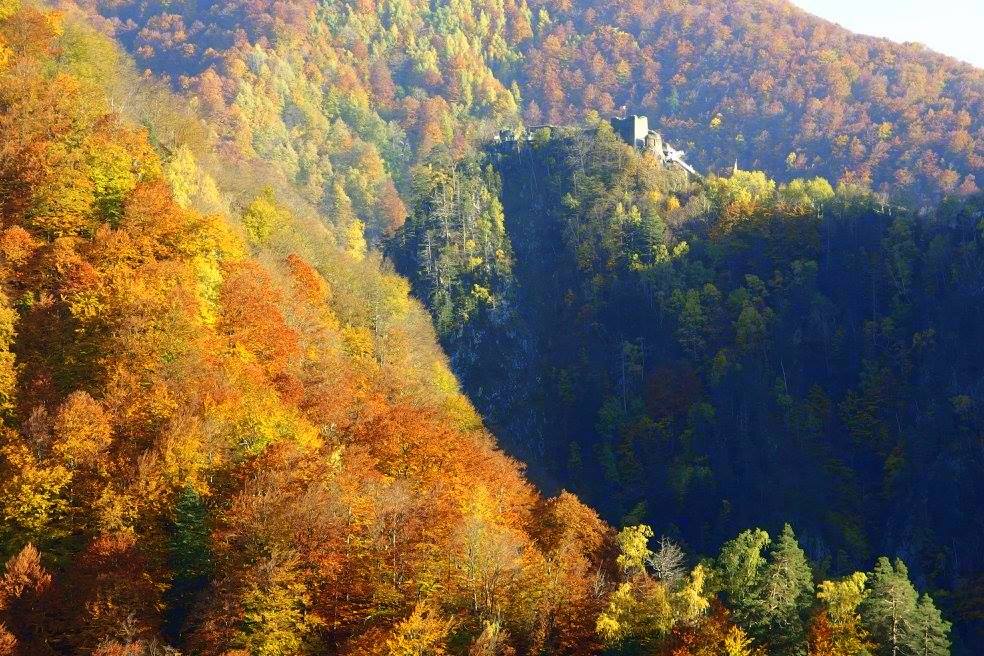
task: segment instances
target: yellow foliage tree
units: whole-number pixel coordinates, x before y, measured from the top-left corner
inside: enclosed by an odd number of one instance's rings
[[[625,527],[616,537],[616,541],[620,549],[620,554],[617,558],[617,563],[627,575],[631,575],[644,572],[647,559],[652,556],[652,552],[648,547],[648,540],[654,536],[651,527],[643,525]]]
[[[426,602],[419,602],[409,617],[397,624],[393,631],[393,636],[385,642],[384,656],[443,656],[447,653],[446,648],[447,637],[454,625],[453,621],[443,618],[438,611]]]
[[[704,589],[707,578],[707,571],[703,565],[697,565],[692,571],[683,586],[672,594],[671,599],[675,621],[685,623],[692,623],[696,621],[706,612],[710,605],[708,597]]]
[[[15,324],[18,314],[11,308],[6,294],[0,291],[0,416],[12,410],[17,380],[15,357],[10,348],[16,335]]]
[[[816,597],[824,603],[830,620],[831,650],[830,656],[852,656],[868,653],[872,646],[867,632],[862,625],[859,610],[868,593],[866,587],[867,575],[861,572],[856,572],[845,578],[837,581],[825,581],[820,584]]]
[[[267,187],[244,210],[242,216],[242,224],[248,240],[250,244],[257,247],[266,245],[274,233],[283,229],[291,223],[289,213],[277,203],[272,187]]]
[[[100,456],[112,443],[112,427],[110,417],[101,405],[85,392],[79,391],[71,394],[61,406],[55,418],[52,451],[59,459],[70,467],[81,465],[91,466],[96,464]]]
[[[0,503],[4,524],[11,532],[4,537],[8,540],[18,541],[28,539],[44,543],[65,533],[65,528],[61,523],[69,511],[69,504],[65,493],[72,478],[72,472],[60,465],[47,466],[38,461],[25,444],[14,435],[0,451],[3,457],[3,483],[0,487]]]
[[[729,630],[725,637],[724,644],[724,656],[753,656],[755,653],[753,646],[753,642],[749,636],[738,626],[732,626]]]
[[[600,613],[596,622],[596,632],[605,644],[612,646],[628,643],[644,645],[654,643],[670,632],[674,624],[674,613],[671,596],[662,582],[653,581],[647,578],[620,584],[609,598],[607,607]]]
[[[294,656],[302,652],[305,640],[311,631],[322,624],[322,620],[309,612],[310,593],[296,570],[296,563],[291,557],[276,556],[258,566],[244,596],[241,626],[237,642],[254,656]]]

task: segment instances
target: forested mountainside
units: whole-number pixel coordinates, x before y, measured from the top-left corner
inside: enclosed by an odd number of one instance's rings
[[[503,656],[507,654],[800,654],[855,650],[947,654],[949,626],[928,595],[916,593],[902,560],[878,559],[871,571],[834,579],[811,565],[788,524],[773,538],[760,529],[744,531],[701,562],[643,524],[616,532],[568,492],[545,500],[524,480],[518,464],[498,451],[446,365],[424,310],[409,298],[407,282],[382,268],[379,256],[354,247],[348,225],[325,223],[273,168],[242,154],[216,155],[216,135],[184,102],[150,80],[139,80],[117,47],[73,15],[0,0],[0,515],[0,553],[0,653],[25,655],[338,654]]]
[[[730,168],[736,157],[743,167],[767,170],[777,179],[821,175],[834,182],[843,178],[933,206],[944,193],[972,193],[984,169],[984,72],[916,46],[859,36],[802,12],[785,0],[496,0],[275,1],[157,2],[130,0],[74,0],[102,20],[144,67],[193,92],[230,144],[268,160],[305,189],[311,199],[331,209],[342,190],[374,238],[400,222],[403,209],[393,186],[406,191],[407,167],[437,148],[466,151],[470,138],[525,119],[527,124],[580,122],[594,111],[649,114],[672,141],[685,147],[700,169]]]
[[[574,491],[614,522],[653,524],[700,553],[712,550],[741,526],[796,524],[808,555],[825,571],[842,575],[879,553],[902,554],[921,583],[945,591],[950,610],[970,624],[980,616],[984,509],[981,393],[984,268],[984,197],[947,203],[925,218],[881,201],[864,188],[815,178],[778,185],[761,173],[743,171],[699,181],[625,145],[604,121],[593,131],[540,131],[531,142],[504,144],[466,162],[433,163],[418,179],[411,216],[389,245],[394,259],[427,303],[465,389],[507,448],[528,461],[535,480]]]
[[[922,552],[894,549],[889,560],[871,551],[826,559],[815,518],[790,516],[806,537],[769,515],[768,532],[739,526],[713,544],[686,536],[687,526],[641,524],[648,508],[634,508],[616,530],[568,491],[545,499],[524,479],[521,464],[500,452],[451,372],[425,311],[370,245],[385,239],[438,314],[444,340],[471,333],[475,349],[489,343],[477,325],[512,314],[517,323],[500,337],[505,358],[521,343],[537,377],[542,360],[532,290],[517,284],[536,264],[509,227],[515,209],[535,196],[528,187],[503,207],[499,189],[512,154],[484,161],[473,140],[501,126],[518,126],[523,93],[501,71],[523,69],[515,49],[534,10],[521,5],[483,11],[469,4],[145,3],[61,3],[57,12],[40,3],[0,0],[0,557],[0,654],[434,655],[597,654],[694,655],[949,654],[950,626],[929,594],[916,592],[904,561],[923,567]],[[736,235],[748,216],[773,212],[778,200],[813,209],[830,191],[819,180],[773,193],[763,175],[750,176],[759,191],[721,180],[712,192],[650,166],[600,131],[598,142],[575,140],[584,167],[607,166],[612,176],[645,176],[645,200],[613,207],[627,241],[605,227],[604,177],[579,179],[562,197],[565,209],[599,198],[577,223],[579,268],[593,269],[598,300],[623,256],[639,275],[690,255],[676,219],[698,231],[709,198],[726,198]],[[550,161],[566,147],[541,133],[526,154],[547,195],[567,186],[568,165]],[[638,381],[652,367],[622,346],[621,404],[635,413]],[[754,343],[768,368],[765,301],[738,296],[762,318]],[[146,71],[140,74],[106,31],[118,35]],[[605,436],[612,443],[630,421],[614,415]],[[550,232],[559,207],[526,228]],[[666,431],[701,408],[666,413]],[[972,442],[974,395],[961,401]],[[743,362],[725,346],[725,376]],[[537,7],[537,35],[556,23]],[[585,473],[585,492],[595,494],[598,477]],[[581,381],[569,380],[564,394],[581,394]],[[979,602],[967,594],[962,609],[975,613]],[[559,264],[568,241],[551,243]],[[941,585],[923,572],[919,588]],[[583,450],[584,473],[596,467]],[[728,338],[709,330],[705,343]]]
[[[381,270],[378,257],[353,254],[263,166],[233,169],[212,157],[208,128],[164,90],[140,83],[114,45],[71,17],[5,1],[0,4],[0,264],[3,270],[0,465],[0,547],[7,565],[0,584],[0,654],[162,654],[177,648],[200,654],[406,653],[454,640],[460,654],[471,644],[595,644],[594,617],[613,583],[591,583],[613,541],[610,529],[570,495],[542,500],[522,478],[517,464],[497,451],[446,366],[425,312],[409,298],[406,281]]]

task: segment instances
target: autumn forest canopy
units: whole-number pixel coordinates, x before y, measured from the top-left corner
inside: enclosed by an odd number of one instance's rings
[[[778,0],[294,0],[57,0],[0,0],[0,654],[351,656],[933,656],[972,654],[984,638],[984,245],[984,72],[920,48],[850,34]],[[697,176],[624,142],[607,119],[640,113],[700,171]]]

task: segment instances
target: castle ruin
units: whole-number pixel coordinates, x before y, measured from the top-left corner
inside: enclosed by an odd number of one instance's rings
[[[685,155],[684,151],[677,150],[664,141],[660,133],[649,128],[649,120],[647,116],[630,115],[622,117],[616,116],[610,118],[610,124],[617,135],[627,144],[656,158],[663,166],[676,166],[697,177],[702,177],[684,159]],[[510,129],[501,130],[495,141],[502,147],[517,147],[521,141],[532,142],[535,131],[546,130],[552,137],[559,128],[553,125],[528,126],[522,137]]]
[[[685,153],[672,147],[663,140],[661,134],[649,128],[649,121],[647,116],[629,115],[624,117],[615,116],[610,119],[611,126],[624,142],[655,157],[664,165],[676,165],[695,176],[701,177],[684,159]]]

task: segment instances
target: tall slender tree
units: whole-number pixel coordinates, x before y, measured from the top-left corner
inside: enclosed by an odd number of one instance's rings
[[[883,656],[901,656],[907,653],[913,634],[913,622],[917,606],[917,594],[909,580],[907,567],[900,559],[892,563],[885,557],[880,557],[877,562],[871,577],[871,587],[869,595],[862,607],[862,619],[880,646],[878,652]]]
[[[780,537],[773,545],[769,554],[769,563],[765,568],[759,585],[760,611],[754,629],[762,641],[768,643],[772,653],[800,656],[806,653],[806,621],[808,612],[813,602],[814,587],[811,569],[790,525],[786,524]]]
[[[914,656],[948,656],[950,652],[950,644],[949,635],[951,624],[942,618],[941,614],[928,594],[922,594],[918,601],[915,611],[912,615],[909,640],[909,649]]]

